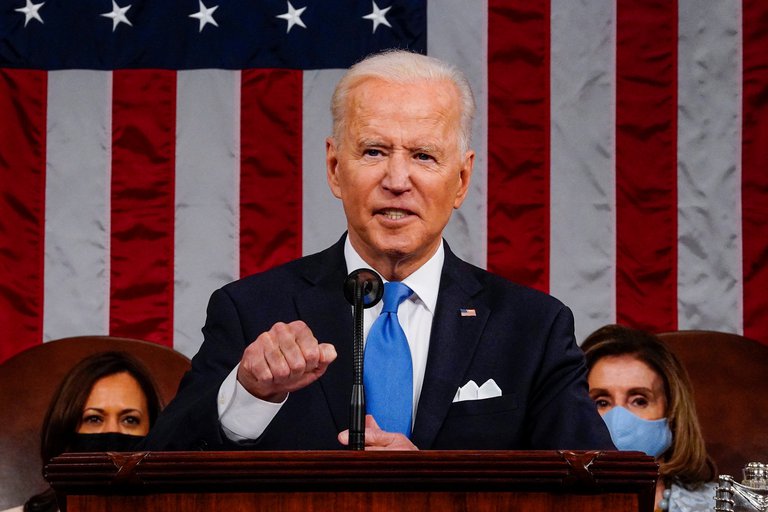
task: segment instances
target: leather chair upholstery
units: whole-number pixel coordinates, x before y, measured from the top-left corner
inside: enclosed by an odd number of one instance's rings
[[[768,346],[740,335],[711,331],[676,331],[659,334],[661,338],[679,358],[688,371],[694,389],[697,411],[709,453],[714,458],[720,474],[729,474],[739,482],[742,478],[742,469],[749,461],[768,462]]]

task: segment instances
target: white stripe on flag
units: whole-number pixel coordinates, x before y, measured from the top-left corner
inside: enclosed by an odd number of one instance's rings
[[[239,240],[237,228],[239,197],[240,147],[240,72],[219,70],[178,71],[177,80],[177,119],[175,191],[175,225],[174,348],[192,358],[202,342],[201,328],[204,322],[207,301],[213,291],[238,277],[239,272],[236,266]]]
[[[48,72],[48,87],[46,165],[45,257],[43,340],[85,334],[107,334],[109,323],[109,255],[111,112],[111,72],[76,70]]]
[[[306,255],[322,250],[337,241],[346,228],[346,222],[340,201],[333,196],[329,189],[326,178],[325,155],[325,139],[331,134],[332,124],[330,109],[330,98],[336,83],[343,74],[345,70],[320,70],[303,72],[303,117],[302,136],[303,140],[302,163],[303,196],[302,211],[302,252]]]
[[[678,135],[678,328],[683,329],[709,329],[743,333],[742,317],[741,218],[740,213],[741,191],[740,138],[741,116],[741,2],[737,0],[718,2],[701,2],[694,0],[680,0],[678,76]]]
[[[615,233],[615,146],[614,142],[615,68],[615,41],[616,9],[612,2],[601,0],[585,0],[576,8],[571,0],[554,0],[552,5],[551,40],[551,215],[550,292],[571,307],[575,316],[576,337],[579,342],[598,327],[615,321],[616,266]]]
[[[487,61],[488,34],[487,1],[446,0],[427,3],[428,17],[427,33],[428,39],[427,46],[428,54],[456,65],[465,73],[470,81],[477,105],[477,111],[473,131],[472,145],[476,155],[470,192],[461,208],[454,212],[444,234],[453,251],[462,258],[478,266],[485,267],[487,259],[487,103],[488,94]]]

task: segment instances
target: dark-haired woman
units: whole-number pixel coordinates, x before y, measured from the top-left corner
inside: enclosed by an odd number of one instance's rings
[[[101,352],[85,358],[72,368],[65,377],[51,401],[43,423],[41,435],[41,452],[43,463],[60,454],[73,451],[131,451],[146,435],[161,409],[161,401],[154,381],[147,367],[132,355],[122,352]],[[58,507],[53,489],[49,489],[30,498],[25,504],[23,510],[32,512],[57,511]]]

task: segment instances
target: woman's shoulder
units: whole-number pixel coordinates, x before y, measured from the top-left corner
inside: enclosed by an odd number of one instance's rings
[[[670,505],[669,512],[711,512],[715,505],[715,491],[717,484],[716,482],[706,482],[695,488],[690,489],[674,483],[671,488]]]

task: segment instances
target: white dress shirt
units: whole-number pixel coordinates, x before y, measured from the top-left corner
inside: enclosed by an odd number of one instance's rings
[[[406,335],[411,351],[413,370],[413,420],[415,417],[423,382],[427,359],[432,322],[435,310],[444,259],[444,250],[442,242],[436,252],[428,261],[403,281],[414,293],[398,307],[398,319]],[[238,441],[257,439],[264,431],[285,402],[275,403],[262,400],[250,394],[236,379],[239,363],[221,384],[218,396],[218,411],[221,424],[225,433],[231,440]],[[344,249],[344,254],[348,273],[356,269],[370,267],[354,249],[347,236]],[[383,308],[383,300],[376,305],[364,311],[364,335],[366,339],[371,326]]]

